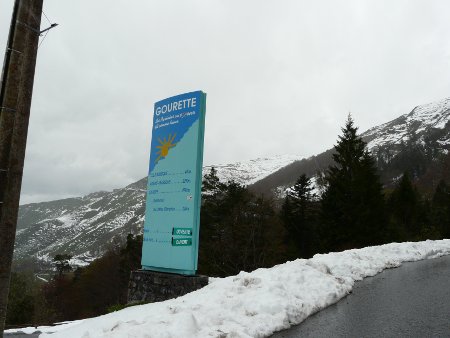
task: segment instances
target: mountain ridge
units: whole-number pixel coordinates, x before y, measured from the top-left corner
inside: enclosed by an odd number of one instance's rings
[[[367,148],[377,160],[377,162],[388,162],[393,160],[409,141],[421,145],[425,144],[433,148],[436,154],[448,154],[450,150],[450,97],[442,100],[417,106],[411,111],[383,124],[371,128],[359,135],[367,144]],[[319,154],[294,162],[283,168],[254,183],[251,188],[258,193],[269,194],[274,193],[280,197],[279,191],[283,191],[293,185],[296,178],[303,173],[317,180],[319,172],[323,174],[328,166],[333,162],[332,155],[334,151],[334,147]],[[386,175],[382,178],[384,184],[389,184],[395,175],[401,175],[403,171],[396,170],[395,174]]]
[[[15,260],[22,260],[28,257],[34,257],[38,260],[48,262],[52,260],[52,256],[61,251],[67,252],[74,255],[73,262],[79,265],[84,265],[101,255],[118,238],[125,238],[128,233],[140,233],[143,224],[145,209],[145,195],[147,183],[146,177],[123,188],[110,191],[104,191],[94,192],[84,196],[52,201],[26,204],[20,206],[16,237]],[[295,155],[279,155],[277,156],[214,166],[220,179],[224,181],[233,180],[241,184],[247,184],[261,179],[272,172],[299,158]],[[205,166],[203,170],[204,174],[208,173],[213,166]]]
[[[20,206],[15,249],[15,260],[24,260],[31,257],[48,263],[56,253],[66,252],[74,255],[76,264],[86,264],[98,257],[117,241],[125,238],[127,233],[140,234],[144,218],[145,205],[146,177],[123,188],[110,191],[94,192],[85,196],[45,202],[27,204]],[[360,135],[368,143],[368,147],[377,158],[394,158],[401,152],[404,145],[412,140],[418,144],[429,144],[436,149],[437,153],[448,154],[450,147],[450,97],[443,100],[415,107],[412,111],[384,124],[371,128]],[[272,195],[278,195],[293,184],[300,174],[304,173],[312,178],[319,172],[324,172],[332,162],[333,148],[306,159],[293,155],[283,155],[215,166],[222,181],[234,180],[245,185],[257,193]],[[204,175],[214,166],[204,166]]]

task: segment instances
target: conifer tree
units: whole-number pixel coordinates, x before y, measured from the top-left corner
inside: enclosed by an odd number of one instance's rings
[[[220,183],[220,188],[216,194],[210,194],[206,193],[201,211],[200,243],[199,252],[199,272],[212,276],[225,276],[237,273],[242,270],[249,271],[275,263],[279,263],[280,244],[283,233],[278,227],[279,223],[271,201],[254,195],[244,186],[234,181],[230,181],[225,184]]]
[[[315,195],[311,186],[311,179],[307,178],[305,174],[302,174],[297,180],[293,187],[288,191],[288,196],[292,199],[296,215],[303,220],[305,221],[308,207],[308,203],[311,202]]]
[[[214,265],[211,258],[211,251],[214,250],[214,242],[217,241],[217,229],[222,215],[221,204],[223,197],[225,188],[225,184],[220,181],[217,175],[217,170],[213,167],[211,167],[210,172],[204,175],[202,183],[202,200],[200,221],[199,248],[199,270],[206,274],[214,270]]]
[[[64,273],[72,271],[73,269],[70,264],[70,260],[72,257],[72,255],[66,254],[58,254],[52,259],[55,263],[57,274],[58,272],[58,277],[61,277]]]
[[[419,239],[420,227],[419,216],[421,207],[419,194],[412,183],[408,172],[405,172],[394,190],[391,194],[388,201],[391,217],[391,222],[393,222],[394,228],[397,228],[400,235],[399,240],[415,240]]]
[[[444,180],[441,180],[437,186],[432,201],[432,222],[437,229],[439,229],[441,237],[446,238],[450,238],[450,186],[448,186]]]
[[[297,249],[296,257],[309,257],[312,253],[314,242],[313,237],[315,221],[315,212],[312,201],[316,197],[311,186],[311,181],[303,173],[297,180],[293,187],[289,190],[282,206],[281,215],[284,225],[287,231],[289,242],[293,241],[294,245]]]
[[[335,164],[329,167],[326,177],[327,186],[322,199],[322,211],[323,233],[329,250],[338,250],[382,243],[384,235],[385,220],[384,213],[384,199],[381,185],[374,160],[366,149],[366,144],[357,134],[357,129],[354,125],[353,119],[349,116],[338,140],[333,157]]]
[[[215,195],[223,191],[224,187],[224,183],[222,183],[217,175],[217,170],[212,166],[209,173],[205,174],[203,178],[202,185],[202,192],[206,197],[208,196]]]
[[[34,294],[37,288],[34,275],[31,272],[25,273],[12,272],[11,286],[9,296],[9,302],[7,311],[6,324],[7,326],[14,325],[19,326],[25,324],[29,324],[33,322],[33,315],[35,310],[35,305]]]
[[[200,236],[204,236],[208,237],[210,236],[206,233],[212,229],[209,228],[213,227],[217,223],[221,216],[220,204],[225,192],[226,184],[221,182],[217,175],[217,170],[213,167],[211,167],[210,172],[204,175],[202,183],[202,194],[201,219],[201,223]]]

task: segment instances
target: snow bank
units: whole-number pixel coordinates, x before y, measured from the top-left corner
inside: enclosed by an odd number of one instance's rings
[[[441,240],[410,243],[396,243],[341,252],[316,255],[310,260],[299,259],[267,269],[259,269],[250,273],[242,272],[235,276],[211,279],[208,286],[179,298],[162,302],[132,307],[106,315],[85,320],[70,327],[51,334],[44,333],[39,337],[63,338],[78,337],[88,338],[110,337],[263,337],[301,322],[310,315],[334,303],[349,293],[355,282],[369,276],[375,275],[384,269],[396,267],[407,261],[415,261],[450,254],[450,240]]]
[[[75,321],[70,321],[58,323],[52,326],[46,326],[30,327],[14,329],[10,329],[3,332],[11,334],[18,333],[30,334],[37,333],[52,333],[60,331],[72,326],[76,325],[84,321],[82,320],[77,320]]]

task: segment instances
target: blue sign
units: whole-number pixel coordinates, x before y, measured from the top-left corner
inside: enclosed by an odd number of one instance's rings
[[[147,191],[146,208],[143,239],[142,262],[142,269],[191,275],[196,274],[198,257],[199,222],[200,216],[202,172],[206,94],[200,91],[196,91],[169,98],[155,103]]]

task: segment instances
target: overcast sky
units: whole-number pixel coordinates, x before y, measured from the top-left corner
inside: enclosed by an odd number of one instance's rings
[[[295,154],[307,157],[324,151],[334,144],[348,113],[352,113],[361,132],[409,112],[414,106],[450,96],[450,1],[349,0],[335,1],[192,0],[176,1],[44,0],[44,11],[51,21],[60,25],[49,33],[39,49],[24,175],[21,203],[49,200],[122,187],[147,175],[153,103],[164,98],[189,91],[202,90],[207,93],[207,109],[204,164],[218,164],[282,154]],[[13,0],[0,0],[0,52],[5,50],[13,4]],[[44,16],[41,28],[50,26]]]

